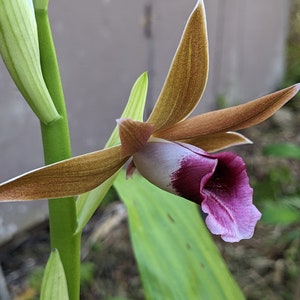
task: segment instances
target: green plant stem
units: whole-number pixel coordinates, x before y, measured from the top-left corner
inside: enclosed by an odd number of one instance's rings
[[[68,121],[58,65],[49,22],[47,10],[35,10],[38,29],[42,70],[44,78],[51,96],[58,111],[62,118],[56,121],[46,125],[41,122],[41,128],[44,151],[45,163],[48,164],[71,157],[71,153],[70,136],[68,126]],[[77,219],[75,197],[60,199],[53,199],[49,200],[49,213],[50,231],[51,247],[58,249],[63,264],[68,286],[69,296],[69,300],[75,300],[79,299],[80,283],[80,250],[81,232],[74,235],[77,225]]]

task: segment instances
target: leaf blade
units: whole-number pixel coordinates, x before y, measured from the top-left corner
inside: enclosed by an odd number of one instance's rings
[[[284,158],[291,159],[295,159],[300,160],[300,147],[295,144],[287,143],[283,143],[281,144],[274,144],[264,147],[263,152],[264,155],[274,156]]]
[[[115,182],[115,186],[119,194],[126,205],[128,212],[132,243],[142,278],[147,299],[245,299],[229,273],[199,216],[199,212],[194,204],[176,196],[165,192],[153,186],[140,176],[135,176],[131,181],[126,181],[124,172],[121,172]]]
[[[40,300],[58,300],[56,299],[64,300],[69,300],[68,293],[67,283],[66,279],[63,266],[57,249],[54,249],[51,253],[46,266],[43,278],[41,291],[41,295]]]
[[[146,71],[138,77],[131,90],[128,101],[120,118],[129,118],[138,121],[143,121],[144,108],[145,106],[148,87],[148,76]],[[118,130],[118,126],[116,126],[105,146],[106,147],[110,147],[120,143]]]
[[[103,200],[112,185],[114,180],[117,177],[114,175],[111,177],[102,184],[94,189],[86,193],[79,196],[76,203],[77,207],[77,226],[76,233],[80,232],[85,226]],[[133,86],[129,97],[128,102],[122,114],[121,118],[130,118],[134,120],[141,121],[143,120],[144,109],[146,101],[147,92],[148,88],[148,76],[146,72],[145,72],[140,75],[136,81]],[[118,126],[116,126],[107,143],[105,147],[110,147],[120,143],[119,133]]]

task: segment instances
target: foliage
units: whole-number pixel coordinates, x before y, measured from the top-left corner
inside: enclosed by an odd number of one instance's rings
[[[257,199],[262,205],[263,213],[262,221],[267,223],[284,225],[298,223],[300,222],[300,187],[294,193],[290,194],[285,188],[292,180],[292,175],[291,170],[287,167],[281,166],[277,166],[269,169],[267,176],[265,179],[255,183],[254,190],[255,190],[254,194]],[[300,159],[300,147],[297,145],[289,143],[285,143],[283,144],[274,144],[264,147],[263,152],[264,156],[273,156],[296,161]]]
[[[81,265],[80,276],[81,286],[82,290],[83,290],[87,289],[93,280],[93,276],[96,268],[96,266],[94,263],[90,262],[82,262]]]
[[[58,299],[63,300],[69,300],[68,292],[67,283],[63,266],[60,258],[59,253],[55,248],[51,253],[45,269],[41,290],[41,294],[40,299],[43,300],[54,300]]]
[[[210,299],[244,299],[240,290],[232,278],[206,229],[197,206],[187,201],[183,201],[179,197],[163,191],[154,186],[138,175],[127,182],[123,171],[114,183],[121,198],[125,203],[128,211],[130,230],[132,234],[132,241],[135,254],[143,282],[146,299]]]

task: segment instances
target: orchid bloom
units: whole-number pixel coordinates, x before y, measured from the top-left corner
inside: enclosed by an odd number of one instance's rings
[[[143,122],[127,119],[119,119],[118,122],[121,144],[115,146],[62,161],[27,173],[0,185],[0,201],[29,200],[45,198],[55,198],[82,194],[93,189],[115,174],[130,158],[131,160],[127,168],[127,174],[131,175],[136,168],[146,179],[163,189],[183,197],[200,205],[202,210],[206,215],[206,224],[212,233],[221,235],[224,240],[232,242],[252,237],[255,226],[261,215],[252,202],[252,191],[243,160],[238,156],[230,152],[213,152],[235,145],[251,143],[246,137],[233,131],[256,125],[272,115],[299,91],[300,85],[295,85],[244,104],[199,115],[191,118],[187,118],[198,103],[204,91],[208,75],[208,46],[204,2],[199,0],[188,21],[162,90],[154,108],[147,121]]]

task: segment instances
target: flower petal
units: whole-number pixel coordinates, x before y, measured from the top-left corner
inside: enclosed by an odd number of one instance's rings
[[[117,121],[119,128],[119,134],[121,142],[122,147],[121,152],[123,156],[130,156],[134,153],[142,149],[142,148],[147,142],[153,132],[153,125],[143,122],[135,121],[127,118],[125,119],[118,119]]]
[[[176,124],[154,134],[156,137],[169,140],[183,140],[189,138],[195,138],[204,135],[221,132],[229,131],[233,131],[253,126],[262,122],[271,116],[295,95],[297,94],[300,88],[300,84],[297,84],[290,87],[280,90],[244,104],[210,112],[193,117]]]
[[[29,200],[35,200],[49,198],[57,198],[77,195],[89,191],[102,183],[111,176],[125,163],[128,158],[121,157],[121,146],[105,149],[69,159],[43,167],[25,174],[3,183],[0,186],[0,201]]]
[[[207,154],[202,150],[193,146],[180,143],[175,143],[153,138],[140,152],[135,153],[133,156],[133,161],[134,165],[141,174],[143,176],[152,183],[165,190],[200,204],[202,200],[199,190],[201,182],[207,178],[211,177],[217,164],[217,159],[207,157],[201,154]],[[130,167],[129,173],[131,173],[132,165]]]
[[[222,133],[217,133],[206,135],[201,136],[193,138],[189,138],[179,141],[181,142],[193,145],[197,147],[202,149],[207,152],[213,152],[217,151],[233,146],[247,144],[251,144],[252,142],[247,138],[241,134],[236,132],[220,132]]]
[[[209,214],[206,218],[206,223],[211,232],[215,234],[220,234],[225,241],[236,242],[242,239],[250,238],[253,234],[255,226],[261,215],[252,202],[252,188],[250,187],[248,178],[243,160],[235,154],[228,152],[216,154],[209,154],[194,146],[182,143],[173,143],[157,139],[149,142],[141,151],[134,154],[133,159],[134,165],[143,176],[152,183],[165,190],[183,197],[200,205],[204,213]]]
[[[152,112],[147,122],[153,125],[155,130],[157,130],[176,123],[187,117],[193,110],[198,103],[202,95],[205,88],[208,74],[208,47],[205,12],[203,1],[198,2],[188,21],[179,45],[160,95]]]
[[[180,166],[182,158],[183,160],[186,157],[192,156],[191,159],[195,156],[195,160],[198,155],[194,155],[194,153],[187,149],[178,145],[178,144],[162,140],[151,140],[141,151],[137,152],[133,155],[133,162],[138,171],[148,180],[152,183],[161,188],[172,193],[176,193],[176,192],[171,183],[171,176]],[[132,164],[131,167],[132,170]]]
[[[203,212],[207,213],[206,224],[212,233],[221,235],[222,239],[228,242],[237,242],[243,239],[247,239],[253,236],[255,225],[262,215],[252,203],[252,195],[253,191],[249,184],[249,180],[246,171],[244,161],[233,153],[225,152],[210,156],[218,159],[218,163],[214,173],[210,179],[200,188],[203,199],[201,206]]]

